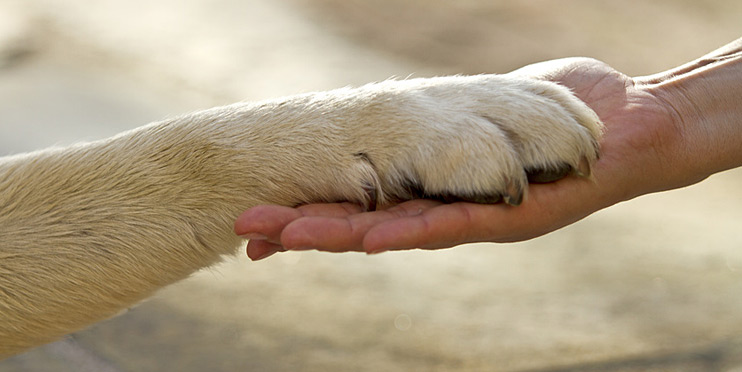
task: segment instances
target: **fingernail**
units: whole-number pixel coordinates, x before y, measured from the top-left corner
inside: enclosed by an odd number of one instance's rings
[[[257,233],[248,233],[246,234],[240,235],[241,237],[245,239],[256,240],[265,240],[269,239],[265,235]]]
[[[266,252],[254,259],[253,261],[257,261],[262,260],[276,253],[276,251],[270,251]]]
[[[370,251],[366,251],[367,255],[375,255],[383,253],[388,251],[389,250],[385,248],[382,248],[374,250]]]

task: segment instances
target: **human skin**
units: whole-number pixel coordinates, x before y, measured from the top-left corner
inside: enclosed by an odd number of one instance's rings
[[[570,176],[553,183],[530,185],[526,199],[517,208],[503,204],[443,203],[430,200],[413,200],[394,205],[382,206],[376,211],[364,211],[361,206],[345,203],[311,204],[293,208],[270,205],[257,206],[245,211],[235,223],[235,233],[249,239],[247,253],[252,260],[263,259],[279,251],[313,249],[333,252],[356,251],[371,253],[419,248],[436,249],[474,242],[509,242],[526,240],[543,235],[575,222],[599,210],[644,194],[684,187],[698,182],[715,173],[742,165],[742,38],[685,65],[651,76],[631,78],[597,60],[586,58],[568,58],[527,66],[512,73],[539,77],[565,85],[597,113],[606,126],[601,145],[601,157],[594,166],[590,178]]]

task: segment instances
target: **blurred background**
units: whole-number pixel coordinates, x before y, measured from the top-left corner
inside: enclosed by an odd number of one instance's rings
[[[646,196],[609,208],[556,233],[518,244],[472,244],[444,251],[389,253],[371,257],[360,254],[285,253],[254,264],[242,255],[161,291],[158,295],[122,315],[46,346],[0,362],[0,371],[688,371],[742,371],[742,168],[718,174],[690,188]],[[253,100],[399,77],[484,72],[502,73],[541,60],[580,55],[598,58],[631,75],[651,74],[686,62],[739,37],[742,2],[673,0],[644,1],[446,0],[127,0],[0,0],[0,155],[104,137],[169,116],[244,99]]]

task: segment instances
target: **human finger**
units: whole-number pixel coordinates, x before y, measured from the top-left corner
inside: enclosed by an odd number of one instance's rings
[[[285,249],[279,244],[272,243],[266,240],[250,239],[247,244],[246,251],[247,255],[251,260],[256,261],[264,259],[278,252],[285,251]]]
[[[280,242],[280,234],[284,227],[290,222],[298,218],[302,217],[302,212],[294,208],[274,205],[262,205],[248,209],[239,216],[235,222],[234,229],[235,233],[242,237],[253,240],[263,240],[275,243]]]
[[[508,242],[525,240],[542,235],[581,219],[595,210],[592,199],[594,195],[590,193],[592,181],[574,177],[569,177],[556,183],[531,185],[529,195],[520,206],[514,207],[503,204],[489,204],[457,203],[442,205],[422,211],[422,213],[391,221],[383,221],[373,226],[366,232],[362,245],[365,251],[371,253],[378,253],[388,250],[401,250],[418,248],[429,249],[447,248],[460,244],[485,241],[492,242]]]
[[[441,204],[441,203],[429,200],[412,200],[386,209],[369,212],[341,214],[334,216],[311,216],[300,218],[290,223],[285,227],[281,236],[281,243],[289,250],[300,250],[313,249],[332,252],[353,251],[363,251],[363,237],[375,225],[420,213],[425,210]]]

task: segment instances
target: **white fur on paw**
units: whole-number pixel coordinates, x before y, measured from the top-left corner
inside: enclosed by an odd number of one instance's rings
[[[364,88],[376,90],[374,106],[381,117],[374,119],[386,121],[389,128],[379,128],[391,137],[388,142],[398,145],[395,149],[370,149],[362,151],[374,164],[380,179],[379,201],[420,197],[435,197],[450,201],[460,200],[492,203],[500,199],[515,206],[522,201],[530,176],[533,181],[547,181],[573,173],[589,177],[591,165],[598,159],[598,144],[602,131],[602,124],[596,114],[566,88],[551,82],[504,75],[482,75],[467,77],[451,77],[385,82]]]

